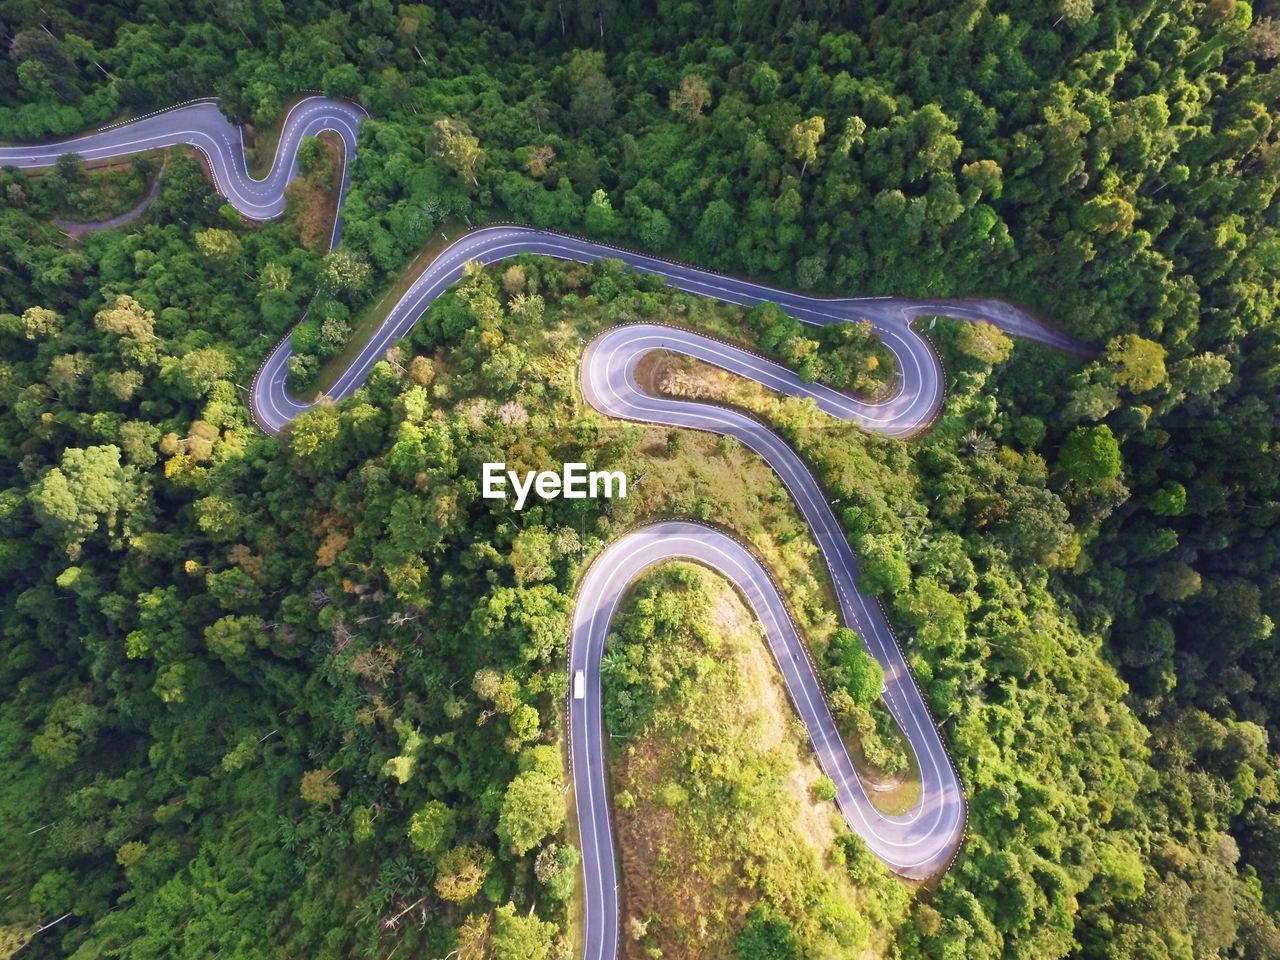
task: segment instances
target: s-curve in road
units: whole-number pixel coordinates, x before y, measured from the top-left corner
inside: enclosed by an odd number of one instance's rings
[[[810,735],[819,763],[837,786],[837,802],[850,826],[891,869],[908,878],[927,878],[944,870],[964,837],[965,797],[935,726],[879,605],[859,592],[857,560],[814,476],[793,449],[763,424],[741,412],[708,404],[652,396],[639,387],[634,374],[641,356],[653,350],[670,350],[694,357],[789,395],[811,398],[827,414],[887,435],[906,438],[927,428],[944,398],[944,373],[929,343],[910,326],[919,317],[937,315],[990,322],[1008,333],[1078,354],[1089,350],[1015,306],[995,300],[920,300],[895,297],[824,298],[772,287],[580,238],[518,226],[493,226],[462,234],[418,275],[328,393],[334,400],[356,392],[388,347],[409,332],[433,300],[461,275],[467,261],[486,264],[524,253],[588,263],[611,257],[684,291],[741,306],[770,302],[809,325],[866,319],[897,358],[898,376],[893,395],[873,404],[800,380],[795,373],[752,352],[690,331],[643,323],[612,328],[590,342],[581,361],[581,384],[585,400],[606,416],[732,435],[767,461],[794,498],[829,568],[843,621],[855,630],[886,672],[884,700],[915,752],[921,776],[921,800],[904,815],[888,816],[873,807],[844,747],[810,664],[778,591],[754,556],[732,537],[697,523],[669,521],[642,528],[609,545],[590,566],[579,590],[570,637],[570,676],[577,678],[569,703],[571,754],[586,883],[585,960],[612,960],[618,938],[617,868],[607,800],[599,665],[609,625],[628,585],[646,568],[674,558],[695,561],[718,571],[737,585],[761,621],[793,702]],[[300,101],[286,117],[274,166],[265,180],[253,180],[247,173],[241,136],[210,101],[194,103],[56,144],[0,148],[0,166],[45,167],[67,152],[97,159],[187,143],[204,152],[217,188],[246,216],[261,220],[281,214],[301,137],[332,129],[344,138],[347,158],[354,156],[362,108],[313,96]],[[276,435],[309,406],[285,388],[291,340],[286,336],[265,360],[250,390],[255,420]],[[330,241],[336,245],[340,220]]]
[[[913,742],[922,761],[924,791],[920,804],[905,816],[886,816],[871,805],[838,731],[794,625],[774,583],[754,555],[738,541],[720,531],[694,522],[666,521],[641,528],[610,544],[592,563],[580,585],[571,628],[570,677],[582,671],[586,681],[569,701],[572,763],[585,881],[584,960],[609,960],[616,956],[619,930],[618,877],[604,770],[606,757],[600,663],[612,620],[630,585],[646,570],[670,560],[697,562],[723,575],[738,589],[764,628],[765,636],[799,716],[806,727],[820,767],[836,785],[838,805],[849,824],[862,836],[872,851],[898,873],[912,877],[929,877],[944,868],[963,837],[964,797],[926,713],[921,717],[930,737],[915,731]],[[899,688],[899,703],[919,694],[903,672],[887,682]],[[661,422],[677,423],[680,415],[671,409]]]
[[[922,845],[912,836],[920,832],[905,818],[887,818],[871,809],[805,654],[804,646],[775,586],[758,560],[742,544],[712,527],[681,521],[667,521],[637,530],[610,544],[591,565],[579,588],[580,599],[573,611],[569,676],[585,673],[580,696],[570,698],[571,747],[584,875],[586,879],[582,956],[587,960],[609,960],[617,953],[618,925],[617,873],[604,772],[605,745],[600,660],[613,618],[629,586],[649,568],[677,559],[703,564],[732,581],[764,628],[764,635],[809,736],[820,766],[836,785],[836,801],[873,850],[890,864],[914,862]],[[951,833],[944,833],[941,846],[955,846]],[[919,819],[936,820],[929,811]]]
[[[962,839],[965,819],[963,791],[931,717],[879,605],[865,596],[858,587],[858,566],[852,550],[814,476],[796,452],[765,424],[744,413],[706,403],[655,397],[645,392],[634,377],[640,358],[654,350],[667,350],[693,356],[792,396],[812,397],[829,414],[879,430],[886,428],[875,408],[835,393],[803,382],[785,367],[695,333],[644,323],[611,328],[589,343],[582,360],[582,390],[588,403],[610,417],[694,429],[735,437],[768,462],[793,497],[829,568],[844,623],[853,628],[885,671],[884,702],[906,736],[917,758],[921,779],[921,798],[916,808],[901,816],[889,816],[875,810],[844,750],[825,757],[823,744],[841,742],[825,707],[810,717],[806,704],[824,702],[821,688],[805,662],[791,676],[783,663],[788,687],[828,774],[837,785],[839,804],[851,827],[865,839],[871,851],[900,875],[923,879],[943,870]],[[603,789],[603,770],[587,770],[587,778],[601,778],[593,791]],[[571,666],[577,670],[579,652],[571,649]],[[575,741],[575,779],[579,781],[578,746]],[[596,598],[600,592],[582,589],[579,596]],[[599,682],[587,673],[588,690]]]
[[[771,301],[799,320],[815,325],[866,319],[894,354],[899,370],[895,393],[886,402],[870,404],[844,399],[848,409],[859,412],[852,417],[872,429],[894,436],[909,436],[926,428],[944,397],[943,370],[929,342],[911,328],[911,322],[921,316],[945,315],[964,320],[985,319],[1015,335],[1063,349],[1082,351],[1083,347],[1018,308],[996,301],[917,300],[904,298],[819,298],[768,286],[577,237],[520,226],[493,226],[472,231],[457,238],[421,272],[327,394],[338,400],[358,389],[388,347],[409,333],[432,301],[462,275],[466,262],[491,263],[523,253],[587,263],[616,258],[636,270],[658,276],[680,290],[743,306]],[[259,373],[252,390],[255,415],[262,428],[275,434],[309,405],[291,396],[285,385],[291,346],[287,337],[278,344]],[[839,403],[835,391],[825,391],[831,403]]]
[[[343,139],[347,158],[354,156],[360,123],[368,114],[360,105],[316,96],[304,97],[293,106],[284,120],[273,166],[265,178],[257,181],[248,172],[241,129],[228,121],[214,100],[196,101],[69,139],[41,145],[0,146],[0,165],[27,169],[49,167],[62,155],[73,154],[90,161],[114,158],[168,147],[190,146],[200,151],[207,161],[216,188],[242,215],[255,220],[273,219],[284,213],[284,189],[297,173],[296,156],[301,139],[331,130]],[[349,183],[344,164],[343,193]]]
[[[618,259],[637,270],[659,276],[680,290],[743,306],[772,302],[801,321],[816,325],[852,320],[868,320],[895,356],[899,373],[896,394],[859,421],[888,434],[905,437],[924,429],[942,402],[942,368],[926,340],[910,328],[913,319],[941,314],[961,320],[987,320],[1011,334],[1070,352],[1088,353],[1085,347],[1012,304],[996,300],[915,299],[895,297],[837,298],[815,297],[572,236],[517,226],[496,226],[462,234],[425,269],[391,311],[329,393],[336,400],[358,389],[386,348],[409,332],[431,301],[460,275],[467,260],[489,263],[525,252],[588,263],[605,258]],[[310,95],[295,103],[283,122],[275,160],[267,177],[255,181],[247,171],[241,130],[227,120],[213,100],[197,101],[56,143],[0,147],[0,166],[46,168],[66,153],[92,160],[119,157],[163,147],[190,145],[205,155],[216,187],[246,218],[271,219],[283,213],[285,187],[296,174],[296,154],[302,138],[331,130],[343,139],[347,162],[355,155],[360,125],[368,113],[357,104]],[[253,385],[252,408],[261,428],[274,434],[310,405],[288,395],[285,378],[292,346],[287,335],[268,356]],[[337,217],[330,246],[337,244],[342,224]],[[343,196],[349,183],[348,163],[344,163]]]

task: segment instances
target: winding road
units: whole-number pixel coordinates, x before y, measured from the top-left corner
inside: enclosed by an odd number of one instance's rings
[[[815,478],[796,452],[762,423],[740,412],[710,404],[651,396],[635,381],[636,364],[650,350],[671,350],[702,360],[790,395],[810,398],[828,414],[890,436],[909,437],[927,428],[944,400],[944,372],[929,343],[910,327],[915,318],[937,315],[990,322],[1011,334],[1071,352],[1086,352],[1083,346],[1010,304],[994,300],[923,300],[892,297],[822,299],[571,236],[516,226],[493,226],[461,235],[421,272],[329,392],[335,400],[357,391],[388,347],[408,333],[432,301],[460,276],[468,260],[487,264],[521,253],[585,262],[612,257],[688,292],[743,306],[770,301],[801,321],[816,325],[853,320],[868,320],[895,356],[899,368],[893,396],[873,404],[800,380],[795,373],[754,353],[693,332],[647,323],[611,327],[588,344],[581,362],[581,384],[585,402],[609,417],[702,430],[735,437],[767,461],[792,495],[828,565],[843,622],[852,627],[886,671],[884,702],[909,740],[921,772],[921,799],[915,808],[900,817],[883,814],[872,805],[833,721],[812,666],[776,586],[750,550],[724,532],[687,521],[661,521],[632,532],[609,545],[591,564],[577,592],[569,651],[570,675],[583,670],[586,696],[569,700],[570,748],[586,891],[584,959],[612,960],[618,951],[617,865],[606,790],[600,661],[612,619],[630,584],[647,569],[675,558],[694,561],[717,571],[735,584],[763,625],[772,652],[822,768],[837,786],[837,802],[847,822],[887,866],[904,877],[927,879],[945,869],[964,837],[965,795],[925,703],[878,604],[858,590],[858,562]],[[354,155],[364,110],[350,103],[307,97],[286,116],[275,163],[263,181],[248,176],[240,131],[226,120],[212,101],[201,101],[56,144],[0,148],[0,166],[41,167],[72,151],[92,160],[187,143],[204,153],[217,189],[245,216],[260,220],[280,215],[301,138],[330,129],[342,137],[348,158]],[[284,381],[291,348],[288,336],[269,353],[253,383],[250,398],[255,419],[266,432],[277,434],[310,405],[290,396]],[[338,219],[331,239],[336,246],[342,224]]]
[[[773,365],[766,385],[813,397],[822,409],[888,435],[906,437],[926,429],[944,397],[944,372],[928,340],[911,330],[912,320],[939,314],[965,320],[988,320],[1011,334],[1077,353],[1082,346],[1023,311],[1001,301],[918,300],[893,297],[833,299],[816,297],[772,287],[586,239],[520,226],[494,226],[473,230],[457,238],[422,271],[328,393],[332,399],[344,398],[359,388],[390,346],[408,334],[431,302],[462,275],[466,262],[490,263],[525,253],[587,263],[607,258],[620,260],[632,269],[660,277],[678,289],[736,305],[752,306],[769,300],[804,323],[815,325],[866,319],[895,356],[899,372],[895,394],[883,402],[870,404],[826,388],[807,386],[790,370]],[[289,395],[285,382],[292,345],[286,336],[269,355],[253,385],[253,410],[261,428],[275,434],[310,405]],[[756,379],[750,367],[761,363],[754,353],[691,334],[685,344],[699,344],[697,356]]]

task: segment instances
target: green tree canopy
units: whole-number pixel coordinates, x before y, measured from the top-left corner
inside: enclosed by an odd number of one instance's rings
[[[557,926],[532,915],[518,914],[513,903],[508,903],[494,911],[489,944],[489,956],[494,960],[550,960]]]
[[[499,838],[517,854],[523,854],[539,845],[545,837],[560,828],[565,818],[565,802],[559,786],[535,770],[517,775],[507,787],[501,810],[497,831]]]
[[[112,445],[64,450],[59,466],[50,470],[30,488],[29,498],[35,517],[72,559],[79,555],[82,544],[92,534],[101,530],[113,539],[121,534],[126,519],[142,492],[135,468],[121,464],[119,447]]]
[[[870,707],[879,699],[884,682],[884,671],[878,661],[866,650],[856,633],[846,626],[836,631],[831,640],[831,657],[836,663],[835,678],[849,693],[855,703],[863,707]]]
[[[1104,424],[1091,427],[1078,427],[1069,434],[1060,451],[1057,463],[1058,469],[1069,482],[1085,488],[1096,488],[1108,481],[1118,478],[1124,466],[1118,442],[1109,427]]]
[[[420,852],[431,854],[440,851],[451,841],[456,829],[456,818],[454,812],[445,804],[436,800],[428,802],[412,815],[408,832],[409,839]]]

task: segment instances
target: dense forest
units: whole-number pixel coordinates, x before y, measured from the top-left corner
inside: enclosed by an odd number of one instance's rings
[[[563,650],[574,581],[593,550],[636,517],[672,511],[726,522],[788,576],[788,598],[823,664],[839,669],[836,625],[782,487],[731,442],[604,422],[576,400],[578,341],[609,323],[641,318],[725,328],[818,378],[873,395],[892,371],[856,327],[818,337],[773,317],[709,307],[605,262],[589,269],[529,261],[470,274],[353,397],[303,416],[279,443],[252,428],[244,390],[264,353],[311,305],[298,383],[311,381],[436,231],[505,218],[571,231],[819,292],[1009,297],[1098,348],[1087,362],[1011,343],[986,328],[939,323],[931,332],[949,362],[949,404],[935,429],[911,444],[870,437],[792,403],[679,364],[665,386],[749,407],[789,437],[836,499],[872,590],[884,599],[970,793],[970,838],[951,872],[918,891],[894,881],[846,834],[828,848],[821,878],[792,885],[732,850],[706,871],[737,890],[717,940],[741,960],[880,954],[905,958],[1262,958],[1280,955],[1280,780],[1277,776],[1280,586],[1280,236],[1277,227],[1280,8],[1268,1],[830,2],[282,3],[271,0],[210,4],[9,0],[1,10],[0,139],[39,140],[210,94],[264,146],[292,99],[312,88],[368,106],[336,253],[316,242],[330,166],[317,142],[283,221],[252,226],[221,202],[193,157],[147,158],[102,174],[68,163],[38,177],[0,171],[0,586],[4,611],[0,672],[0,957],[242,956],[542,958],[572,954],[575,856],[562,797]],[[716,649],[694,592],[648,627],[671,657],[611,678],[614,732],[679,734],[689,718],[677,696]],[[535,468],[574,458],[664,478],[638,499],[556,503],[514,515],[477,497],[478,464],[487,458]],[[635,915],[636,950],[700,957],[696,922],[680,928]],[[72,240],[52,218],[99,219],[133,205],[158,175],[161,192],[136,224]],[[713,764],[687,784],[690,830],[734,793],[734,779]]]

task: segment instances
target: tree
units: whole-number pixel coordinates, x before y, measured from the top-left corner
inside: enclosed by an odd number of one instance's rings
[[[530,705],[521,704],[508,716],[508,722],[513,735],[517,741],[528,742],[538,739],[540,720],[537,709]]]
[[[324,74],[321,84],[321,88],[325,95],[332,98],[353,97],[359,92],[361,81],[361,74],[355,65],[348,63],[342,63],[329,68]]]
[[[1089,489],[1096,489],[1120,476],[1123,464],[1118,442],[1109,427],[1103,424],[1092,427],[1079,427],[1071,432],[1061,447],[1056,467],[1068,482]]]
[[[547,175],[556,156],[555,150],[551,146],[545,145],[533,147],[526,163],[526,168],[530,175],[536,179],[541,179]]]
[[[98,311],[95,315],[95,323],[99,329],[122,337],[127,337],[137,340],[148,340],[155,339],[154,328],[155,317],[152,311],[146,309],[133,298],[127,295],[119,295],[111,306]]]
[[[466,181],[474,185],[478,183],[476,174],[485,157],[485,152],[481,149],[478,138],[471,134],[470,128],[463,121],[449,118],[441,118],[433,124],[437,153],[442,163],[451,171]]]
[[[534,915],[521,915],[516,912],[514,904],[508,903],[494,911],[489,946],[491,960],[550,960],[557,925],[542,920]]]
[[[520,856],[540,844],[544,837],[555,832],[564,824],[565,804],[558,785],[536,771],[527,771],[516,776],[508,785],[501,810],[497,832],[499,839]]]
[[[1180,516],[1185,510],[1187,499],[1186,489],[1183,485],[1175,481],[1167,481],[1149,497],[1148,504],[1151,510],[1158,515],[1167,517]]]
[[[809,165],[816,163],[818,145],[825,132],[825,119],[821,116],[814,116],[806,120],[795,124],[790,131],[789,143],[791,154],[795,159],[804,161],[800,172],[801,180]]]
[[[1252,54],[1260,60],[1274,60],[1280,57],[1280,20],[1272,17],[1261,17],[1253,22],[1249,39],[1249,47]]]
[[[1216,393],[1232,381],[1233,373],[1230,361],[1226,357],[1207,352],[1188,357],[1174,365],[1171,372],[1174,384],[1191,396],[1201,399],[1207,398]]]
[[[756,67],[751,76],[749,83],[752,92],[759,103],[766,104],[772,102],[781,87],[781,78],[777,71],[767,63],[760,63]]]
[[[57,769],[64,769],[77,761],[83,748],[95,742],[104,719],[100,708],[92,702],[92,692],[87,688],[76,688],[52,701],[40,730],[31,740],[31,752],[40,760]]]
[[[262,268],[259,278],[260,295],[265,296],[284,293],[288,290],[294,274],[288,264],[272,261]]]
[[[435,365],[431,359],[422,355],[416,355],[410,362],[407,369],[410,379],[415,383],[425,388],[430,387],[435,378],[436,372]]]
[[[473,676],[472,689],[481,699],[493,702],[495,708],[498,712],[508,714],[513,712],[519,704],[520,683],[508,674],[502,674],[493,669],[483,668]]]
[[[605,236],[612,236],[621,230],[622,223],[609,198],[603,189],[597,189],[593,194],[590,202],[585,206],[584,219],[588,232]]]
[[[800,286],[805,289],[816,287],[826,273],[827,261],[825,257],[819,256],[801,257],[796,263],[796,279]]]
[[[59,467],[51,469],[31,487],[29,498],[36,519],[73,560],[78,557],[83,543],[92,534],[100,530],[113,538],[120,535],[127,523],[130,512],[138,502],[141,492],[135,468],[120,464],[120,448],[113,445],[64,450]]]
[[[1083,226],[1100,234],[1125,233],[1131,228],[1137,215],[1136,209],[1128,199],[1120,196],[1099,196],[1089,200],[1080,209],[1080,219]]]
[[[860,116],[852,115],[847,118],[837,144],[837,149],[840,155],[847,156],[855,145],[861,144],[867,128],[865,122]]]
[[[519,294],[511,298],[508,306],[510,315],[524,324],[535,327],[542,323],[545,312],[545,301],[539,294]]]
[[[18,954],[25,946],[29,944],[39,931],[39,925],[33,922],[27,923],[0,924],[0,960],[8,960]]]
[[[115,371],[106,375],[103,379],[103,385],[111,396],[121,403],[130,400],[143,384],[142,371],[131,369],[120,371]]]
[[[1105,358],[1110,367],[1110,379],[1115,386],[1128,390],[1135,394],[1150,391],[1164,384],[1167,378],[1165,363],[1166,352],[1160,344],[1133,334],[1126,334],[1112,339],[1107,345]]]
[[[333,404],[322,403],[315,406],[291,422],[286,437],[286,444],[292,454],[304,467],[319,472],[326,472],[346,461],[346,453],[342,448],[340,437],[341,419],[339,412]]]
[[[125,421],[119,428],[119,444],[125,459],[128,463],[144,469],[155,464],[157,460],[156,445],[161,437],[160,429],[144,421]]]
[[[62,396],[68,398],[78,393],[80,387],[92,371],[92,362],[86,354],[76,353],[59,355],[51,362],[45,378],[47,383]]]
[[[979,321],[963,324],[957,332],[957,347],[960,351],[984,364],[993,365],[1000,363],[1007,359],[1013,350],[1013,340],[988,321]]]
[[[443,849],[452,839],[456,829],[456,820],[454,812],[442,802],[433,799],[414,813],[411,819],[408,834],[409,839],[419,851],[429,854],[435,853]]]
[[[363,255],[343,247],[341,247],[327,254],[324,259],[321,276],[322,287],[328,292],[335,295],[345,293],[360,293],[368,287],[371,279],[371,270],[368,262]]]
[[[225,662],[234,662],[241,659],[252,646],[262,646],[265,641],[265,626],[261,618],[255,615],[245,616],[224,616],[204,629],[205,642],[212,653]]]
[[[637,237],[647,250],[663,250],[670,241],[673,229],[669,218],[660,210],[649,208],[642,205],[635,205],[628,202],[628,208],[634,216],[634,229]]]
[[[1057,6],[1059,17],[1055,24],[1064,20],[1072,26],[1079,26],[1091,19],[1094,13],[1094,0],[1057,0]]]
[[[1001,195],[1003,188],[1003,171],[999,164],[989,158],[964,164],[961,169],[961,175],[975,187],[985,196],[992,199],[998,199]]]
[[[319,170],[326,157],[327,153],[323,140],[316,136],[305,136],[299,142],[296,158],[300,172],[304,174]]]
[[[492,855],[480,845],[450,848],[437,862],[437,873],[434,886],[437,892],[443,899],[455,903],[463,903],[475,896],[481,889],[493,860]]]
[[[1152,581],[1152,585],[1157,596],[1167,601],[1175,602],[1184,600],[1198,593],[1202,587],[1202,577],[1194,568],[1184,562],[1174,561],[1156,569]],[[1172,641],[1172,633],[1170,629],[1170,638]]]
[[[730,246],[739,226],[738,217],[729,203],[721,198],[710,202],[700,218],[696,233],[697,240],[703,248],[710,253],[719,252]]]
[[[522,585],[544,581],[554,577],[552,541],[551,533],[541,525],[525,527],[514,539],[511,552],[511,563],[517,584]]]
[[[45,340],[55,338],[60,332],[63,322],[62,317],[52,310],[37,306],[26,309],[21,316],[21,321],[24,335],[27,340]]]
[[[898,538],[887,535],[869,535],[863,538],[859,546],[859,559],[862,567],[860,584],[864,590],[874,595],[895,595],[905,590],[910,580],[910,568],[906,560],[904,548]]]
[[[579,126],[592,127],[602,126],[613,118],[615,89],[604,73],[604,55],[602,51],[592,50],[577,50],[573,55],[566,69],[566,74],[572,93],[570,104],[570,113]]]
[[[182,385],[192,397],[199,398],[208,394],[219,380],[225,379],[232,373],[233,365],[231,360],[222,350],[212,347],[193,349],[176,360],[171,368]]]
[[[398,755],[387,760],[381,769],[381,775],[394,779],[403,786],[411,780],[416,769],[416,758],[408,755]]]
[[[689,120],[695,122],[702,119],[704,112],[711,102],[711,91],[705,80],[696,74],[688,74],[683,77],[679,88],[670,91],[669,100],[671,109],[683,115]]]
[[[304,774],[301,779],[300,790],[300,796],[307,802],[316,806],[330,807],[341,794],[340,788],[333,780],[334,772],[324,768],[318,768]]]
[[[548,895],[557,900],[566,901],[572,893],[578,865],[582,862],[579,850],[571,845],[551,843],[542,849],[536,858],[534,870],[536,878],[547,890]]]
[[[1101,874],[1107,881],[1113,896],[1123,902],[1131,902],[1137,899],[1143,894],[1145,887],[1144,867],[1142,859],[1136,851],[1122,848],[1112,842],[1102,846],[1099,852]]]
[[[831,778],[825,775],[821,775],[813,783],[811,789],[811,795],[814,800],[821,802],[831,802],[835,800],[837,796],[837,789]]]
[[[485,960],[489,956],[486,952],[490,928],[490,915],[486,913],[469,915],[459,926],[457,932],[457,960]]]
[[[837,665],[834,676],[849,693],[856,705],[867,708],[873,705],[880,697],[885,680],[883,668],[873,656],[867,652],[857,634],[846,626],[836,631],[831,640],[830,655]]]
[[[240,240],[234,233],[228,230],[216,228],[210,228],[196,233],[194,238],[200,253],[221,269],[228,269],[236,264],[240,253]]]
[[[761,903],[748,914],[746,925],[734,942],[734,957],[738,960],[800,960],[801,952],[793,927],[786,917],[770,905]]]

